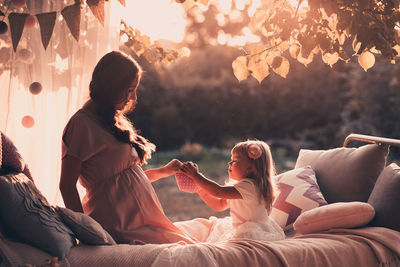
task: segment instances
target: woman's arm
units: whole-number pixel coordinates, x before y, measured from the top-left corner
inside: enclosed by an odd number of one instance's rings
[[[175,174],[179,169],[182,164],[179,160],[175,159],[174,159],[169,162],[169,163],[162,167],[146,170],[145,173],[150,181],[153,182],[158,180],[158,179],[167,177]]]
[[[199,172],[197,165],[190,162],[187,162],[182,165],[180,169],[189,176],[204,190],[211,195],[217,198],[232,199],[242,199],[242,196],[234,186],[222,186],[214,181],[209,179]]]
[[[221,211],[226,210],[229,206],[227,200],[223,198],[217,198],[209,194],[204,190],[201,189],[198,193],[202,200],[211,208],[217,211]]]
[[[72,156],[66,155],[62,160],[61,175],[59,187],[62,195],[65,206],[68,208],[78,212],[83,212],[83,210],[78,191],[76,186],[81,170],[82,162],[77,158]]]

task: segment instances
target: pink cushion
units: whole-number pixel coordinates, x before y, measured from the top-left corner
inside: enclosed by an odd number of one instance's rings
[[[310,233],[328,230],[334,228],[351,228],[363,226],[370,222],[373,218],[375,214],[374,208],[370,204],[362,202],[339,202],[330,204],[307,211],[299,216],[293,226],[297,233]]]
[[[278,191],[271,210],[270,215],[283,229],[287,230],[291,228],[296,219],[302,212],[327,204],[320,190],[316,180],[315,173],[310,166],[304,166],[306,167],[291,170],[274,177],[274,181],[278,190]]]
[[[178,188],[182,191],[190,193],[195,193],[199,191],[200,189],[200,187],[188,176],[182,173],[176,173],[175,176],[177,182]]]

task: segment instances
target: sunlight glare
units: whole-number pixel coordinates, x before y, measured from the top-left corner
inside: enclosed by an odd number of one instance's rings
[[[220,13],[218,14],[217,14],[216,18],[218,26],[222,27],[226,24],[226,20],[224,14]]]
[[[55,67],[56,73],[60,74],[64,72],[68,69],[69,65],[68,62],[68,58],[63,59],[58,55],[60,54],[56,54],[56,57],[55,62],[48,64]]]
[[[230,20],[233,23],[240,22],[244,19],[243,18],[239,10],[232,10],[234,11],[230,12],[229,16]]]
[[[227,43],[228,37],[225,33],[224,31],[220,30],[219,29],[218,34],[217,40],[220,45],[225,45]]]
[[[186,23],[185,18],[185,12],[181,4],[164,0],[148,0],[144,1],[132,0],[130,1],[126,1],[126,7],[121,10],[122,14],[121,15],[122,19],[126,21],[128,25],[135,29],[139,29],[144,34],[149,36],[153,40],[167,39],[176,42],[180,42],[183,40],[185,27]]]
[[[226,14],[230,13],[232,6],[232,0],[218,0],[219,6],[220,11]]]
[[[253,17],[254,14],[258,8],[262,6],[261,0],[253,0],[251,5],[248,9],[248,13],[249,17]]]
[[[244,9],[246,5],[250,3],[250,0],[236,0],[235,3],[236,9],[241,10],[243,10]]]

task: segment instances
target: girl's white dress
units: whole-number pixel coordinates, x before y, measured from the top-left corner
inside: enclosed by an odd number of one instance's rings
[[[285,239],[285,235],[282,229],[273,219],[269,217],[263,202],[259,199],[255,184],[251,179],[244,179],[234,185],[241,195],[243,199],[236,199],[228,200],[230,211],[230,216],[223,218],[210,217],[208,220],[204,219],[196,219],[189,221],[174,223],[189,235],[201,242],[216,242],[239,238],[246,238],[254,240],[273,241]]]

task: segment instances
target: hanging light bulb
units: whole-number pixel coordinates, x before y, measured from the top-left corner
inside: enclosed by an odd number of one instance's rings
[[[26,0],[12,0],[12,3],[15,8],[21,8],[25,6],[26,4]]]
[[[23,126],[23,127],[28,128],[32,128],[34,126],[35,122],[32,116],[27,115],[22,118],[21,122]]]
[[[8,26],[6,22],[2,21],[0,21],[0,34],[3,34],[7,32],[8,28]]]
[[[26,19],[24,26],[26,28],[33,28],[35,26],[36,22],[35,17],[31,15],[29,15]]]
[[[30,84],[29,89],[30,93],[34,95],[35,95],[39,94],[42,90],[42,86],[41,83],[37,82],[34,82]]]
[[[18,49],[17,54],[18,58],[22,61],[26,63],[31,63],[32,59],[33,59],[33,55],[31,51],[30,50],[25,48],[20,48],[22,49]]]

